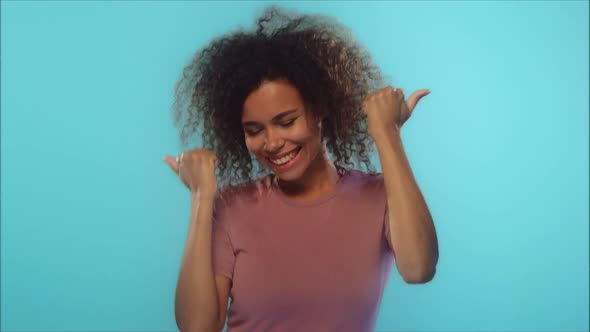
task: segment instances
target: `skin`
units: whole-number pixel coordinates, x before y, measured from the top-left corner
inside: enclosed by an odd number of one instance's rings
[[[389,86],[372,93],[365,98],[363,109],[367,115],[369,132],[376,144],[384,177],[388,204],[390,233],[388,239],[389,244],[396,254],[396,261],[397,269],[406,282],[414,284],[428,282],[434,277],[438,258],[438,242],[433,220],[423,196],[416,182],[403,146],[401,134],[401,128],[411,115],[419,101],[431,92],[426,89],[416,91],[405,102],[403,90]]]
[[[329,157],[321,138],[321,123],[306,106],[297,89],[291,84],[283,79],[274,81],[265,81],[254,91],[245,100],[241,119],[247,148],[261,163],[273,171],[277,178],[280,187],[287,195],[304,200],[316,198],[332,190],[339,177],[336,167]],[[275,170],[269,158],[292,151],[301,146],[297,163],[286,170]]]

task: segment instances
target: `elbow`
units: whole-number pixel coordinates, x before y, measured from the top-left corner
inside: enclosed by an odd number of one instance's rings
[[[216,324],[211,325],[211,324],[207,325],[199,324],[179,324],[177,321],[177,325],[178,327],[180,332],[219,332],[223,329]]]
[[[432,281],[436,273],[436,267],[438,260],[438,250],[436,250],[435,254],[428,258],[423,260],[419,263],[413,264],[411,268],[407,268],[403,270],[399,270],[406,273],[401,273],[403,278],[406,283],[411,284],[422,284]]]
[[[179,332],[220,332],[223,328],[223,324],[220,328],[220,323],[217,318],[219,316],[213,312],[205,313],[197,308],[190,308],[188,304],[183,303],[181,298],[177,297],[175,301],[175,319]]]
[[[179,332],[193,332],[196,330],[191,321],[190,321],[186,319],[179,319],[179,317],[176,317],[176,324],[178,328]]]
[[[180,317],[177,314],[176,319],[176,323],[178,328],[180,332],[220,332],[223,328],[223,326],[219,327],[219,323],[216,321],[207,320],[195,318],[189,318],[185,316],[184,318]]]
[[[404,281],[408,284],[422,284],[430,282],[434,277],[436,273],[436,269],[437,268],[433,267],[431,268],[422,270],[417,272],[411,273],[402,274],[402,277]]]

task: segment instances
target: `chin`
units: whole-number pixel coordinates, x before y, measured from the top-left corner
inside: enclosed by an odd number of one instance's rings
[[[287,172],[273,172],[277,178],[281,180],[281,181],[290,182],[295,182],[302,178],[302,172],[294,169]]]

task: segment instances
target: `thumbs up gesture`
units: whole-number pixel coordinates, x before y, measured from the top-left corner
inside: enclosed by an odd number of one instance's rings
[[[164,156],[163,160],[193,194],[197,194],[202,197],[214,198],[218,190],[218,186],[217,177],[215,173],[215,168],[219,165],[219,161],[215,153],[206,149],[194,149],[182,152],[180,156],[176,158],[168,155]]]

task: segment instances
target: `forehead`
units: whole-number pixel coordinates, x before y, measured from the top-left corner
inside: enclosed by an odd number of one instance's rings
[[[287,81],[281,80],[279,81],[265,81],[247,97],[243,106],[242,121],[258,119],[262,120],[267,119],[271,119],[274,115],[297,108],[302,110],[303,101],[297,89]]]

